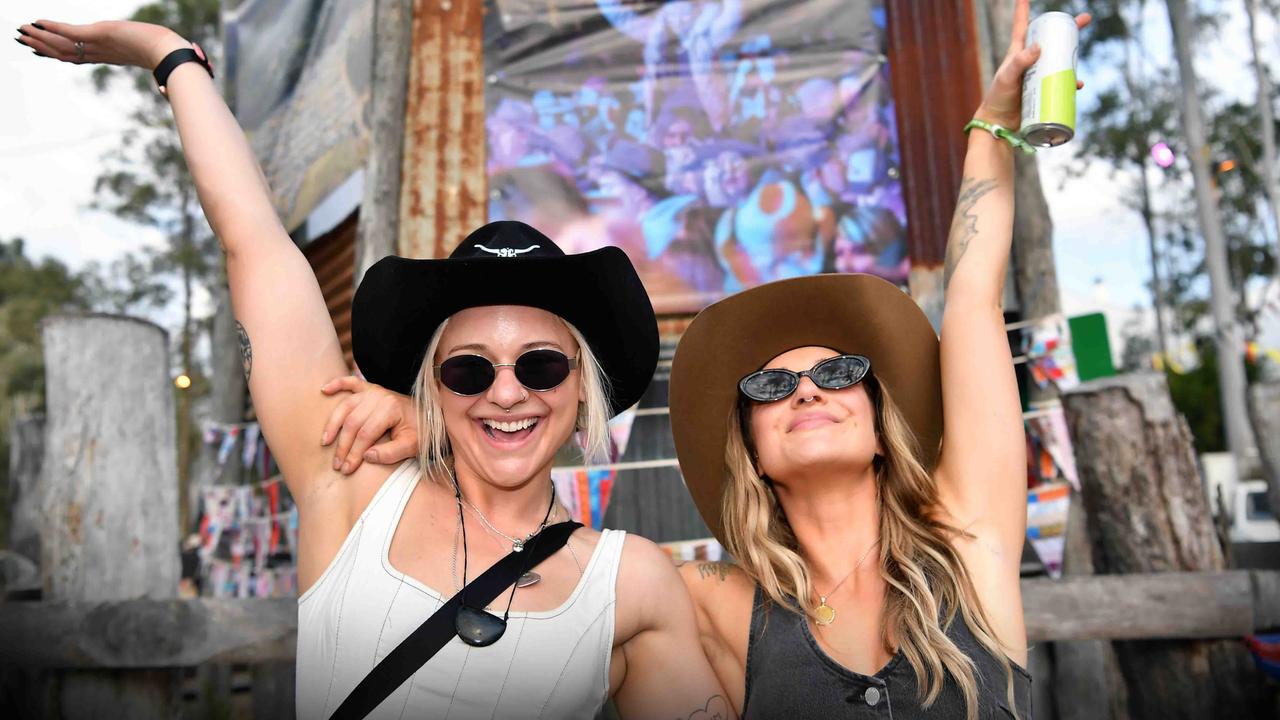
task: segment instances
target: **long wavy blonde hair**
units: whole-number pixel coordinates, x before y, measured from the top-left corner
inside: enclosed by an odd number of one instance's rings
[[[429,341],[412,393],[419,431],[418,461],[426,477],[436,480],[453,481],[453,457],[440,403],[440,388],[434,377],[435,358],[445,329],[449,322],[447,318],[435,331]],[[578,368],[584,388],[585,401],[579,403],[576,425],[581,440],[580,444],[585,462],[607,458],[610,440],[607,423],[610,416],[611,388],[608,379],[582,333],[568,321],[559,318],[578,345]]]
[[[891,636],[918,677],[922,705],[929,708],[942,690],[946,675],[953,676],[965,698],[968,720],[977,718],[977,684],[974,664],[944,632],[958,615],[981,645],[1000,663],[1006,672],[1009,708],[1014,708],[1012,666],[986,618],[963,561],[950,541],[965,532],[935,519],[939,504],[936,480],[925,470],[916,438],[886,388],[870,375],[862,381],[876,411],[876,430],[883,454],[874,460],[880,521],[879,570],[887,585],[880,635],[886,651],[892,653]],[[758,472],[750,445],[750,406],[740,403],[729,412],[726,456],[728,483],[721,503],[726,549],[775,604],[796,605],[811,619],[817,619],[810,574],[791,527],[769,481]]]

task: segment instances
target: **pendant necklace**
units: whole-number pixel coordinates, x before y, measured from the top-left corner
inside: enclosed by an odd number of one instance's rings
[[[829,625],[834,622],[836,615],[836,610],[827,604],[827,598],[833,595],[845,581],[855,573],[871,552],[878,545],[879,541],[878,538],[864,553],[858,560],[853,568],[830,592],[825,595],[820,595],[820,603],[815,612],[816,616],[815,623],[822,626]]]
[[[483,609],[468,606],[465,595],[467,580],[468,556],[465,524],[460,490],[455,481],[455,496],[457,504],[461,529],[463,550],[463,575],[460,603],[455,619],[455,630],[462,641],[474,647],[485,647],[493,644],[499,640],[505,632],[515,592],[527,571],[522,571],[520,579],[513,585],[503,617],[499,618]],[[542,525],[544,526],[549,519],[554,506],[555,494],[553,489],[551,497]],[[533,579],[528,585],[538,581]],[[456,569],[456,550],[455,552],[455,571]]]
[[[492,533],[512,543],[512,552],[522,552],[524,545],[532,538],[544,529],[550,519],[550,516],[546,517],[540,525],[533,531],[523,538],[518,538],[508,535],[491,524],[483,514],[477,507],[464,497],[462,500],[475,514],[481,521],[484,526]],[[554,487],[552,488],[553,504],[554,502]]]

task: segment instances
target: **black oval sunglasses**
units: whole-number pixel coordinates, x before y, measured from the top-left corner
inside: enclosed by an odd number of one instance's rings
[[[452,356],[434,367],[434,376],[455,395],[472,396],[485,392],[494,382],[498,367],[512,367],[518,381],[529,390],[543,392],[551,390],[560,385],[577,366],[578,360],[553,349],[537,349],[528,351],[519,356],[514,363],[494,363],[482,356],[471,354]]]
[[[764,403],[782,400],[795,392],[802,377],[809,377],[818,387],[830,390],[837,390],[851,387],[865,378],[870,369],[870,359],[860,355],[840,355],[817,362],[810,370],[797,372],[781,368],[765,369],[751,373],[740,380],[738,386],[742,395],[751,400]]]

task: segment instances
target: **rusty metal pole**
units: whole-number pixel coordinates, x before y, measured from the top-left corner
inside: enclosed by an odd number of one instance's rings
[[[406,107],[400,214],[399,254],[406,257],[433,258],[446,256],[467,233],[485,221],[487,205],[484,99],[483,3],[472,0],[414,0],[411,61]]]

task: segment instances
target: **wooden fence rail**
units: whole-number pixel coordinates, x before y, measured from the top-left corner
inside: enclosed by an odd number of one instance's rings
[[[296,601],[292,599],[198,599],[190,600],[140,600],[102,603],[18,602],[0,604],[0,663],[28,666],[119,669],[190,666],[211,662],[252,663],[293,660],[296,643]],[[1024,580],[1022,586],[1028,633],[1031,640],[1233,638],[1280,626],[1280,571],[1238,571],[1082,577]]]

